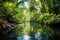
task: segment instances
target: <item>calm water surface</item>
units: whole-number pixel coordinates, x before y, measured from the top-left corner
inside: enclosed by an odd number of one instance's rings
[[[16,28],[15,28],[10,32],[6,35],[1,37],[0,39],[3,40],[59,40],[59,39],[60,35],[59,37],[60,33],[59,30],[55,29],[50,26],[40,24],[36,23],[31,22],[33,23],[28,22],[24,22],[26,23],[18,24]]]

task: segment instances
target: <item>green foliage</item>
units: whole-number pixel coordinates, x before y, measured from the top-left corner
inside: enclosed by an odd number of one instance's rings
[[[57,15],[51,13],[51,14],[48,13],[44,15],[46,16],[43,18],[43,22],[48,23],[49,24],[55,20],[55,16]]]
[[[12,17],[9,17],[10,20],[18,22],[19,24],[20,22],[24,22],[25,21],[25,16],[24,16],[25,14],[23,14],[24,10],[26,10],[29,11],[29,13],[31,13],[33,15],[33,17],[31,17],[31,20],[34,20],[34,21],[42,21],[46,23],[48,22],[48,23],[50,23],[56,20],[60,20],[59,18],[60,18],[58,15],[57,16],[55,14],[52,13],[54,12],[54,8],[55,6],[59,6],[59,3],[60,1],[59,0],[58,1],[57,0],[37,0],[36,2],[35,0],[32,1],[26,1],[31,4],[29,4],[29,8],[27,9],[25,8],[25,9],[20,9],[20,8],[18,8],[19,5],[18,4],[17,0],[0,0],[1,3],[0,3],[1,7],[0,7],[0,17],[8,17],[9,15]],[[24,5],[24,1],[23,1],[23,5]],[[39,7],[36,6],[38,5]],[[54,2],[56,3],[54,4]],[[39,12],[37,13],[37,12]],[[20,1],[21,2],[21,1]],[[55,1],[56,1],[56,2]],[[38,9],[38,10],[37,10]],[[60,9],[59,9],[60,10]],[[33,13],[33,14],[32,13]],[[31,15],[30,15],[31,16]],[[56,16],[56,17],[55,16]]]
[[[44,26],[43,31],[41,34],[41,36],[45,38],[46,37],[53,37],[54,33],[54,31],[48,27]]]
[[[39,21],[43,23],[45,23],[45,24],[48,23],[49,24],[53,22],[60,22],[60,14],[59,13],[60,12],[60,8],[59,7],[60,7],[60,1],[59,0],[57,1],[57,0],[37,0],[37,2],[35,0],[29,0],[27,1],[29,3],[29,8],[26,8],[23,6],[24,8],[22,9],[22,8],[19,8],[20,6],[25,5],[23,0],[23,4],[22,5],[19,5],[19,3],[16,0],[0,0],[0,18],[4,18],[4,17],[7,18],[6,20],[8,20],[8,17],[10,21],[14,22],[13,21],[18,23],[23,23],[24,21],[30,20],[30,21],[33,20],[33,21],[38,21],[39,22]],[[38,29],[38,27],[37,27],[38,25],[36,27],[32,27],[32,30],[34,30],[34,29],[40,32],[43,32],[44,34],[49,35],[49,36],[52,35],[50,33],[52,33],[49,29],[44,28],[44,32],[42,31],[43,30],[42,28],[40,28]],[[22,27],[19,25],[14,29],[14,34],[16,34],[16,35],[20,35],[21,32],[22,31]],[[55,12],[59,11],[57,16],[56,13],[54,13]],[[59,10],[56,10],[57,8],[54,7],[58,7]],[[29,30],[30,30],[30,26],[29,26]],[[27,12],[23,11],[26,10]],[[32,14],[32,17],[31,17],[31,14]],[[54,9],[56,9],[54,10]],[[24,13],[24,12],[26,12]],[[30,18],[32,18],[30,19]],[[27,5],[27,4],[26,5]],[[19,7],[18,6],[19,6]],[[27,7],[27,6],[26,6]],[[37,7],[38,6],[38,7]],[[54,14],[53,13],[54,13]],[[46,29],[46,30],[45,29]]]
[[[22,35],[24,25],[18,24],[14,29],[12,32],[14,35],[18,36]]]
[[[15,10],[16,14],[14,15],[13,13],[12,19],[17,22],[19,22],[17,23],[23,22],[24,18],[22,21],[23,15],[23,11],[21,9],[17,8],[15,8]]]
[[[14,21],[19,23],[25,20],[21,18],[23,18],[23,10],[19,9],[21,8],[16,7],[16,1],[14,0],[14,2],[11,0],[8,1],[8,0],[3,1],[4,0],[0,0],[3,2],[0,4],[2,4],[0,8],[1,13],[0,11],[0,17],[1,17],[5,18],[3,17],[7,18],[8,16],[10,21]],[[10,16],[9,17],[9,15],[10,15]]]
[[[43,23],[49,23],[53,22],[56,18],[56,14],[50,13],[52,14],[46,13],[42,13],[44,14],[35,14],[31,20],[39,21],[43,21]]]
[[[32,18],[31,19],[31,20],[36,21],[37,21],[38,17],[39,19],[39,14],[34,14]]]
[[[55,18],[54,22],[57,23],[59,23],[60,21],[60,14],[58,14]]]
[[[32,26],[34,30],[32,31],[39,32],[42,34],[40,36],[44,38],[45,36],[45,38],[48,37],[53,37],[54,36],[54,32],[53,29],[52,29],[48,26],[44,25],[42,26],[41,24],[35,23],[31,23],[31,28]]]

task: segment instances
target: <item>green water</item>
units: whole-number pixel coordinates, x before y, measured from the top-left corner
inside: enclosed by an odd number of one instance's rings
[[[5,36],[2,36],[2,38],[0,38],[2,40],[59,40],[60,38],[60,32],[58,28],[54,29],[56,28],[53,28],[53,26],[45,25],[39,23],[33,22],[29,23],[31,22],[24,22],[26,23],[19,24],[10,32]],[[58,26],[57,25],[57,27],[58,27]]]

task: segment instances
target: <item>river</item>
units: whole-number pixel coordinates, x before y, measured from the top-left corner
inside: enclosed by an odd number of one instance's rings
[[[28,22],[24,22],[26,23],[18,24],[16,28],[15,28],[10,32],[6,35],[5,36],[1,36],[0,40],[1,39],[2,40],[60,40],[60,31],[57,29],[53,28],[53,25],[52,27],[47,25],[40,24],[35,22],[30,22],[32,23]],[[58,26],[57,25],[57,27],[58,27]]]

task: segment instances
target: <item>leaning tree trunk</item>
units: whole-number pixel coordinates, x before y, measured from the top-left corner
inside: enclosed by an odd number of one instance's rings
[[[16,25],[15,23],[10,23],[6,20],[4,19],[0,19],[0,34],[4,35],[5,34],[6,34],[17,26]]]

